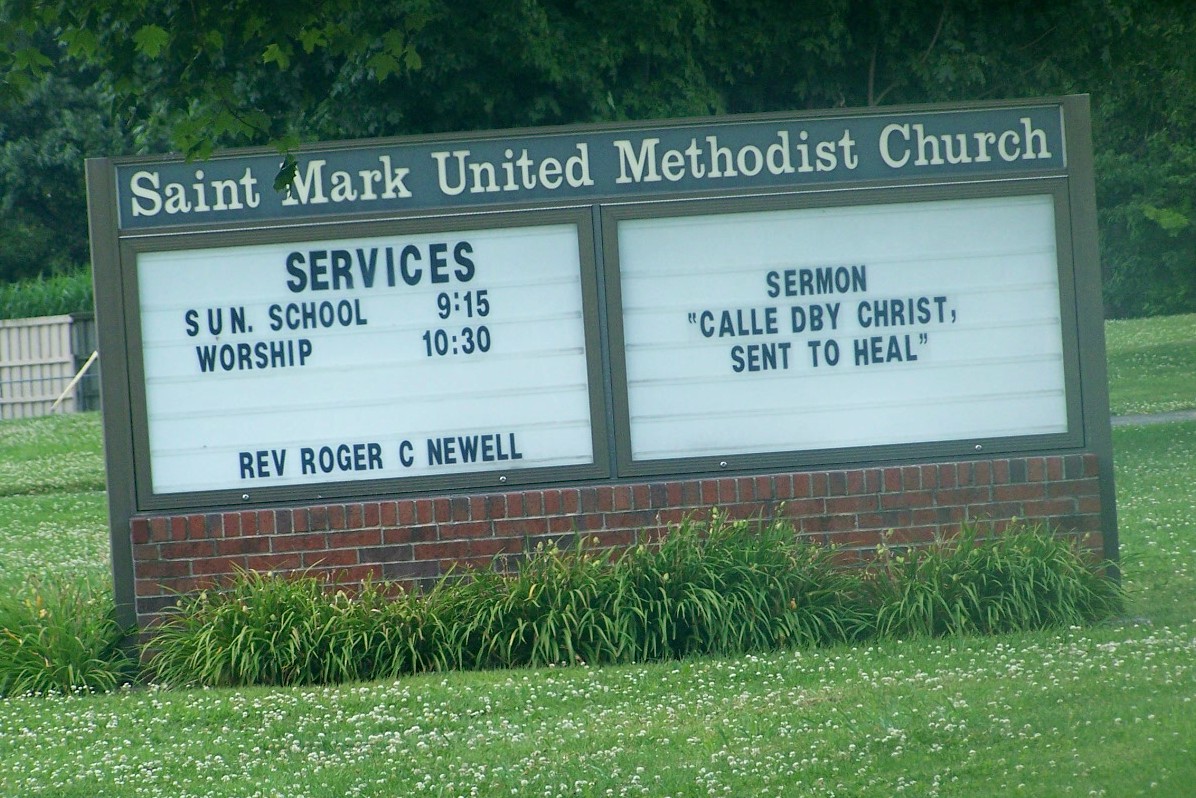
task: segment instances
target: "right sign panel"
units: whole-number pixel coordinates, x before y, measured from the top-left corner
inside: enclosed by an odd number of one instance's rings
[[[1068,422],[1054,195],[1041,194],[617,220],[617,234],[630,451],[633,462],[1067,433]]]

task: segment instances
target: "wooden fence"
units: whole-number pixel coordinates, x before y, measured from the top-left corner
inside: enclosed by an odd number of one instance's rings
[[[96,348],[94,319],[88,313],[0,321],[0,420],[47,415]],[[99,409],[98,364],[94,364],[53,412],[68,412]]]

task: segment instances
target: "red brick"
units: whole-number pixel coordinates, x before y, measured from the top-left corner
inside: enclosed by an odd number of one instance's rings
[[[198,576],[232,574],[236,568],[248,569],[246,558],[242,557],[213,557],[194,560],[192,564],[192,573]]]
[[[190,575],[190,562],[186,560],[169,560],[138,563],[135,568],[135,572],[137,580],[146,579],[155,579],[185,577]]]
[[[326,532],[310,532],[301,534],[271,536],[268,540],[270,544],[270,551],[277,553],[303,551],[322,551],[326,549],[328,544]]]
[[[576,531],[576,527],[575,518],[571,516],[547,516],[545,519],[548,525],[548,533],[555,534]]]
[[[298,571],[303,567],[302,558],[297,554],[261,554],[248,557],[244,566],[248,569],[259,573],[272,572],[281,572]]]
[[[312,570],[313,575],[350,588],[347,592],[352,593],[354,586],[360,585],[368,581],[376,583],[384,580],[384,569],[378,564],[366,564],[364,565],[347,565],[324,568],[316,568]]]
[[[1100,483],[1098,479],[1094,478],[1086,478],[1088,479],[1078,480],[1073,484],[1073,493],[1077,496],[1100,496]],[[1062,485],[1067,483],[1058,483]]]
[[[911,526],[893,529],[887,538],[890,543],[899,545],[922,544],[933,542],[937,532],[936,528],[927,526]]]
[[[938,469],[938,474],[937,487],[942,488],[954,488],[959,484],[956,464],[951,463],[949,464],[942,464]]]
[[[902,468],[890,467],[882,470],[882,484],[884,492],[897,492],[902,490]]]
[[[138,562],[156,560],[161,557],[161,550],[159,544],[149,543],[151,544],[133,544],[133,558],[135,563]]]
[[[385,527],[392,527],[398,525],[397,503],[392,501],[379,502],[379,525]]]
[[[1024,507],[1024,514],[1028,517],[1047,517],[1071,514],[1076,511],[1076,503],[1074,499],[1052,499],[1040,501],[1026,501]]]
[[[828,532],[834,532],[858,529],[857,515],[835,515],[826,517],[824,530]]]
[[[792,483],[792,496],[798,498],[808,498],[814,496],[813,479],[809,473],[796,473],[791,475]]]
[[[539,490],[530,490],[523,493],[523,511],[526,516],[538,516],[544,514],[544,507],[543,492]]]
[[[359,560],[357,550],[327,550],[329,551],[301,552],[303,568],[341,566],[358,564]]]
[[[633,509],[647,509],[654,506],[651,496],[651,487],[647,484],[642,483],[632,486],[632,505]]]
[[[799,531],[804,533],[813,532],[825,532],[828,527],[828,520],[826,516],[804,516],[796,520],[796,525]]]
[[[133,544],[145,544],[149,542],[151,537],[150,529],[151,527],[149,520],[142,518],[134,518],[130,520],[131,540]]]
[[[542,517],[537,518],[524,518],[500,519],[493,522],[493,533],[495,537],[506,537],[542,534],[547,533],[548,529],[547,520]]]
[[[201,515],[190,515],[187,519],[188,538],[192,540],[203,540],[208,538],[205,517]]]
[[[351,531],[336,532],[329,535],[329,545],[338,548],[350,548],[381,545],[382,539],[382,529],[356,529]]]
[[[587,513],[574,516],[574,525],[578,531],[583,531],[590,532],[603,529],[603,522],[604,514],[599,512]]]
[[[158,548],[159,558],[166,560],[185,560],[209,557],[215,554],[215,541],[209,540],[193,540],[191,541],[170,542],[161,544]]]
[[[381,504],[376,502],[368,502],[363,505],[363,513],[362,526],[368,528],[381,527]]]
[[[519,551],[522,546],[522,540],[513,538],[487,538],[467,541],[465,550],[470,557],[492,557],[497,554]]]
[[[939,525],[948,524],[962,520],[965,514],[964,507],[935,507],[912,509],[910,525],[914,527]]]
[[[859,529],[878,530],[882,531],[890,528],[910,525],[912,512],[908,510],[890,510],[881,512],[869,513],[862,513],[857,516],[857,525]]]
[[[413,542],[429,542],[439,539],[438,527],[434,525],[428,524],[429,525],[414,526],[409,528],[410,537]]]
[[[826,498],[817,498],[797,499],[784,501],[777,510],[782,517],[791,518],[814,515],[824,515],[826,511]]]
[[[880,506],[881,510],[923,507],[934,505],[934,492],[929,490],[907,490],[897,493],[886,493],[880,495]]]
[[[172,591],[166,590],[158,580],[139,580],[135,581],[135,595],[139,597],[145,597],[165,595]]]
[[[223,514],[221,521],[223,536],[227,538],[238,537],[242,534],[240,513],[233,512]]]
[[[382,540],[385,545],[408,543],[412,541],[411,529],[408,527],[390,527],[382,529]]]
[[[327,508],[327,521],[329,530],[342,530],[346,529],[346,522],[347,518],[344,505],[332,505]]]
[[[655,513],[648,510],[634,511],[607,513],[603,515],[603,526],[607,529],[635,529],[652,524],[655,520]]]
[[[302,533],[307,532],[313,528],[310,523],[309,511],[305,508],[298,508],[291,511],[291,532],[298,533]]]
[[[468,557],[469,541],[452,541],[450,542],[440,542],[416,544],[413,549],[413,559],[418,561],[454,559]]]
[[[993,487],[993,498],[998,501],[1013,501],[1046,498],[1046,483],[1021,483],[1007,485],[1001,484]]]
[[[175,516],[169,519],[169,524],[170,528],[169,539],[175,541],[182,541],[187,539],[188,523],[187,518],[182,516]]]
[[[1045,458],[1046,478],[1049,481],[1058,481],[1063,479],[1063,461],[1061,456],[1049,456]]]
[[[258,533],[258,515],[257,511],[243,511],[240,515],[240,523],[241,533],[245,535],[254,535]]]
[[[436,523],[443,523],[452,520],[452,504],[450,499],[441,497],[431,500],[432,508],[432,521]]]
[[[264,537],[236,537],[216,541],[216,553],[222,556],[263,553],[269,550],[269,539]]]
[[[454,523],[445,525],[440,528],[439,537],[444,540],[469,538],[490,537],[493,533],[492,523],[488,521],[466,521],[468,522]]]
[[[487,497],[487,501],[485,517],[492,519],[503,518],[507,517],[507,507],[506,496],[502,494],[494,494]]]
[[[922,481],[922,472],[920,468],[916,466],[904,466],[902,469],[902,477],[901,490],[906,491],[920,490],[923,486]]]
[[[831,515],[838,514],[874,511],[879,508],[879,498],[875,495],[857,495],[855,496],[838,496],[830,497],[825,500],[826,513]]]

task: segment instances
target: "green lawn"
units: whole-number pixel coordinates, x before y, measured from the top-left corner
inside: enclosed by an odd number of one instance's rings
[[[1114,430],[1124,580],[1132,598],[1127,619],[1100,627],[1001,637],[928,640],[612,668],[567,668],[421,676],[396,682],[327,688],[178,691],[136,689],[112,695],[0,700],[0,796],[324,797],[359,796],[991,796],[1191,796],[1196,777],[1196,421]],[[28,571],[105,569],[106,550],[98,421],[92,416],[77,420],[0,424],[0,464],[7,488],[0,490],[0,583]],[[1110,361],[1153,347],[1160,337],[1191,349],[1193,316],[1133,324],[1110,324]],[[1183,377],[1159,354],[1132,377],[1162,394]],[[1114,397],[1129,392],[1115,380]]]
[[[1110,321],[1106,326],[1111,410],[1116,415],[1163,412],[1196,409],[1196,314],[1158,318]]]

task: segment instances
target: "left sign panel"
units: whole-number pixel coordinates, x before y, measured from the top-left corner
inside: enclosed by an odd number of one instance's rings
[[[136,262],[148,445],[153,494],[231,490],[365,480],[448,477],[472,473],[589,465],[595,461],[587,351],[582,254],[587,243],[577,222],[448,231],[331,237],[327,239],[137,252]]]

